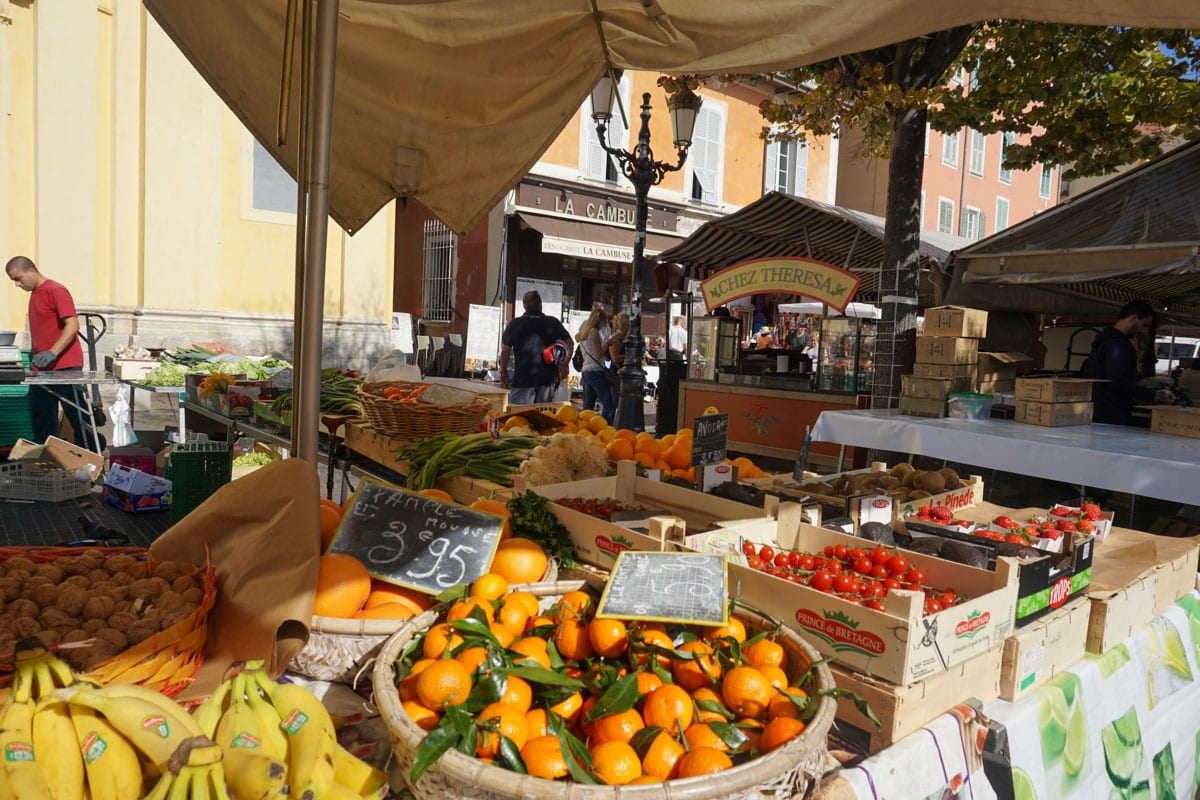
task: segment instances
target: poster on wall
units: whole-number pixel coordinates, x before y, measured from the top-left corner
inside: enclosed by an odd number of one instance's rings
[[[411,315],[406,312],[393,312],[391,316],[391,343],[393,347],[408,355],[412,355],[415,351],[412,320]]]
[[[465,368],[469,373],[497,367],[502,321],[501,307],[472,304],[469,306],[465,356]]]
[[[536,291],[541,295],[543,306],[543,313],[561,320],[563,316],[562,308],[563,300],[563,283],[559,281],[551,281],[518,277],[516,281],[516,293],[514,303],[514,315],[518,316],[523,313],[522,298],[527,291]]]

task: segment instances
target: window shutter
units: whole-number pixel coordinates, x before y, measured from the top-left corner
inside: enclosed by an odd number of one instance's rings
[[[958,235],[965,236],[967,228],[967,211],[965,206],[960,209],[959,218]]]
[[[766,143],[765,154],[764,179],[764,194],[769,192],[779,190],[777,178],[778,159],[780,143],[775,141]]]
[[[980,211],[978,217],[979,221],[976,239],[983,239],[986,235],[986,228],[987,218],[985,212]]]

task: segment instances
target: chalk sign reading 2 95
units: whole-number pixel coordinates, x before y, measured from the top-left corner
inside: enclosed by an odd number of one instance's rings
[[[458,506],[403,489],[364,479],[358,486],[328,552],[349,554],[360,560],[374,577],[431,593],[437,593],[456,584],[472,581],[487,572],[500,537],[503,521],[499,516]]]

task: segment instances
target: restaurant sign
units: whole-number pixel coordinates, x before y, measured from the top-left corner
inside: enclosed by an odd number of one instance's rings
[[[827,263],[803,258],[781,257],[749,260],[733,265],[711,275],[699,285],[708,310],[712,310],[730,301],[755,294],[774,293],[795,294],[821,302],[842,312],[857,292],[861,279],[852,273]]]

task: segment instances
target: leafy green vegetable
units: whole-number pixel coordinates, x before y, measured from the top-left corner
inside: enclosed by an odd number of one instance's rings
[[[532,540],[539,544],[548,556],[556,557],[560,565],[566,568],[578,566],[578,556],[569,532],[549,508],[547,499],[531,490],[508,501],[507,505],[512,514],[511,524],[515,534]]]
[[[259,453],[255,452],[242,455],[235,457],[232,462],[232,466],[264,466],[273,463],[275,459],[265,453]]]

